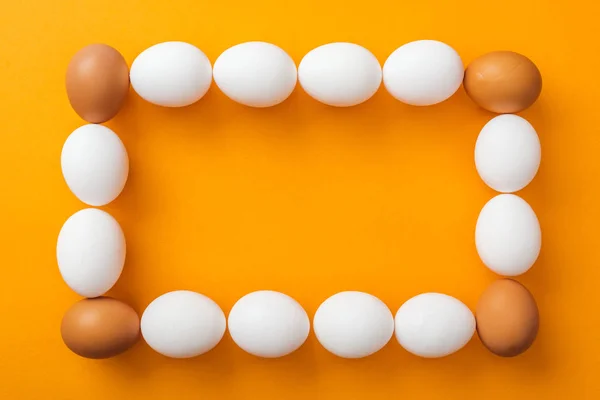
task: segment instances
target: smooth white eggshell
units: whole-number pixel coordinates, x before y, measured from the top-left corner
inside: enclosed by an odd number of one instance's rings
[[[522,274],[531,268],[538,257],[541,247],[541,232],[539,222],[535,213],[526,201],[513,194],[500,194],[488,201],[481,211],[477,221],[475,236],[477,251],[482,261],[489,269],[503,276],[516,276]]]
[[[510,114],[495,116],[483,127],[478,137],[475,148],[475,162],[477,170],[481,178],[488,186],[497,191],[507,193],[514,192],[522,189],[532,181],[538,170],[541,159],[541,148],[538,136],[532,125],[522,117]]]
[[[214,63],[213,76],[216,84],[223,93],[236,102],[253,107],[268,107],[276,105],[288,98],[295,88],[297,80],[297,71],[295,63],[287,53],[276,45],[264,42],[247,42],[233,46],[222,53]]]
[[[180,107],[190,105],[202,98],[208,90],[212,81],[212,69],[210,61],[202,51],[189,43],[181,42],[164,42],[150,47],[137,56],[131,66],[130,73],[131,84],[136,93],[149,102],[157,105],[169,107]]]
[[[444,43],[433,40],[420,40],[405,44],[394,51],[388,58],[383,67],[383,79],[384,85],[390,94],[397,99],[410,105],[423,106],[431,105],[442,102],[450,97],[460,88],[464,75],[464,66],[458,53],[451,47]]]
[[[378,60],[370,51],[363,47],[352,43],[338,42],[323,45],[312,50],[302,59],[298,68],[298,78],[303,89],[313,98],[323,103],[333,106],[344,107],[357,105],[364,102],[373,96],[379,88],[382,78],[381,66]]]
[[[123,232],[118,222],[107,212],[93,208],[87,208],[79,211],[72,215],[64,224],[58,236],[57,245],[57,259],[59,270],[66,284],[74,291],[84,297],[97,297],[106,293],[117,281],[121,274],[124,265],[126,253],[126,244]]]
[[[184,290],[179,290],[166,293],[158,297],[147,306],[141,318],[141,332],[145,341],[152,349],[161,354],[173,358],[191,358],[207,352],[215,347],[221,340],[226,329],[226,321],[224,313],[216,303],[206,296],[195,292]]]
[[[408,300],[398,310],[395,317],[395,336],[401,346],[411,353],[421,357],[434,358],[446,356],[459,350],[467,344],[475,333],[476,323],[474,315],[468,307],[456,298],[441,293],[423,293]]]
[[[129,169],[129,162],[127,152],[119,137],[110,129],[104,126],[95,124],[89,124],[80,127],[70,134],[63,146],[61,156],[61,165],[63,176],[69,188],[77,198],[88,205],[97,206],[103,206],[114,200],[122,191],[127,180]]]
[[[228,318],[228,328],[232,338],[237,345],[245,351],[259,357],[272,358],[281,357],[291,353],[300,347],[307,339],[310,329],[310,321],[305,311],[299,303],[289,296],[278,292],[265,290],[249,293],[238,300],[230,311]]]
[[[318,341],[330,352],[340,357],[347,358],[360,358],[368,356],[378,351],[386,345],[392,337],[394,329],[394,319],[388,307],[376,297],[366,293],[354,291],[347,291],[338,293],[330,297],[320,305],[313,319],[313,328]]]

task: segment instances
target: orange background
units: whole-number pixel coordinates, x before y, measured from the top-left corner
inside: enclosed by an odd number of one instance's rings
[[[585,1],[394,1],[306,0],[301,2],[253,1],[28,0],[4,2],[0,14],[0,151],[2,275],[0,281],[0,398],[5,399],[466,399],[591,399],[600,396],[598,318],[600,276],[598,234],[600,200],[599,63],[596,31],[598,8]],[[130,63],[146,47],[167,40],[186,40],[200,47],[212,61],[229,46],[249,40],[271,41],[286,50],[297,62],[312,48],[331,41],[353,41],[370,49],[382,63],[395,48],[411,40],[437,38],[457,48],[465,63],[486,52],[503,48],[520,52],[536,61],[544,77],[543,95],[524,115],[538,129],[543,149],[542,165],[536,180],[521,194],[538,213],[543,233],[543,251],[535,267],[519,279],[531,290],[540,305],[541,325],[538,340],[526,354],[513,359],[501,359],[487,352],[475,337],[464,350],[444,359],[426,360],[409,355],[394,340],[374,357],[353,361],[335,358],[318,345],[313,334],[299,351],[281,360],[259,360],[240,351],[228,336],[209,354],[190,360],[171,360],[154,353],[142,342],[121,357],[95,362],[71,354],[59,339],[61,314],[79,298],[62,282],[55,260],[56,237],[65,219],[84,206],[69,191],[60,172],[60,150],[67,135],[83,123],[70,108],[64,89],[64,73],[70,57],[85,44],[102,41],[118,48]],[[393,100],[382,88],[371,101],[352,109],[333,109],[313,101],[298,88],[287,102],[268,110],[247,109],[227,99],[214,86],[203,100],[186,109],[163,109],[144,102],[132,92],[122,113],[108,125],[120,135],[130,155],[131,175],[123,195],[106,208],[120,221],[128,240],[126,270],[111,294],[132,304],[140,313],[154,297],[173,289],[192,289],[212,297],[227,312],[244,293],[260,289],[278,290],[294,296],[312,317],[320,302],[337,291],[352,289],[371,292],[386,302],[394,313],[407,298],[424,291],[440,291],[457,297],[473,309],[482,290],[497,277],[480,263],[474,247],[474,225],[481,206],[495,194],[480,181],[473,164],[473,148],[479,130],[493,115],[477,108],[461,90],[447,102],[433,107],[414,108]]]

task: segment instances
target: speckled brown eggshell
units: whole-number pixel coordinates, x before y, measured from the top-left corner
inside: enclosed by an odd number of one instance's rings
[[[481,341],[492,353],[504,357],[513,357],[526,351],[533,343],[538,333],[539,321],[539,313],[535,300],[530,292],[520,283],[511,279],[499,279],[490,285],[482,294],[477,304],[476,315],[477,331]]]
[[[83,357],[94,359],[99,359],[113,357],[127,350],[137,342],[140,336],[140,319],[135,310],[125,303],[115,299],[106,297],[100,297],[91,299],[84,299],[74,304],[64,315],[61,326],[61,333],[63,341],[70,350]]]
[[[509,51],[496,51],[481,56],[470,63],[465,71],[464,82],[465,91],[474,102],[484,109],[497,113],[516,113],[524,110],[532,105],[539,97],[542,87],[542,78],[540,72],[534,63],[528,58],[520,54]]]
[[[66,91],[72,107],[81,118],[90,123],[103,123],[116,116],[123,104],[127,95],[129,86],[129,68],[123,56],[116,49],[104,44],[93,44],[85,47],[75,54],[68,65],[66,76]]]

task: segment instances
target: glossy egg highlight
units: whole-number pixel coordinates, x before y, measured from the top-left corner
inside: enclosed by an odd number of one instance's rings
[[[115,117],[124,103],[129,89],[129,68],[123,56],[113,47],[103,44],[91,44],[78,51],[69,62],[66,74],[66,89],[69,102],[77,114],[86,121],[92,123],[103,123]]]
[[[129,161],[126,149],[119,137],[110,129],[101,125],[89,124],[78,128],[68,137],[63,146],[61,156],[61,167],[64,178],[68,186],[78,199],[89,205],[96,206],[103,206],[113,201],[122,191],[127,181],[129,170]]]
[[[496,51],[482,55],[471,62],[465,71],[464,82],[465,91],[472,100],[481,107],[489,111],[503,114],[520,112],[531,106],[540,96],[542,88],[542,77],[538,68],[530,59],[523,55],[512,51]]]
[[[112,357],[124,352],[133,346],[139,339],[139,317],[135,310],[125,303],[116,299],[104,297],[89,299],[83,299],[74,304],[64,315],[61,324],[61,335],[64,343],[73,352],[85,358],[100,359]]]
[[[193,104],[206,94],[212,82],[212,67],[210,61],[202,51],[189,43],[181,42],[163,42],[155,45],[145,50],[137,56],[131,66],[130,77],[132,86],[138,95],[149,102],[160,106],[171,107],[181,107]]]
[[[386,89],[393,97],[409,105],[422,106],[437,104],[451,97],[459,88],[462,82],[464,74],[464,67],[460,56],[453,48],[446,44],[435,40],[420,40],[405,44],[394,51],[385,62],[383,69],[383,81]]]
[[[475,149],[475,165],[480,177],[488,186],[497,191],[507,193],[515,192],[524,188],[533,180],[538,171],[541,159],[541,148],[538,136],[532,125],[522,117],[511,114],[504,114],[491,119],[482,129],[477,139]]]
[[[483,263],[491,270],[502,276],[516,276],[524,273],[530,269],[537,259],[541,248],[541,230],[536,214],[527,202],[518,196],[511,194],[499,194],[486,203],[480,213],[476,224],[475,239],[477,251]]]
[[[278,292],[265,290],[250,293],[239,299],[232,308],[228,317],[228,328],[232,338],[237,345],[245,351],[258,357],[275,358],[287,355],[298,349],[307,339],[310,329],[310,321],[305,311],[299,303],[288,295]]]
[[[437,358],[449,355],[461,349],[470,341],[475,332],[476,325],[474,316],[468,307],[456,298],[441,293],[423,293],[408,300],[400,307],[395,317],[395,336],[402,347],[411,353],[425,358]]]
[[[116,283],[120,276],[125,262],[126,250],[126,244],[123,232],[118,222],[107,212],[93,208],[88,208],[79,211],[69,217],[62,227],[58,236],[56,251],[59,270],[64,281],[72,290],[84,297],[97,297],[106,293]]]
[[[264,42],[247,42],[233,46],[222,53],[215,62],[213,72],[215,83],[224,94],[236,102],[253,107],[268,107],[276,105],[287,99],[294,90],[297,80],[297,71],[295,63],[287,53],[276,45]]]
[[[163,294],[151,302],[144,311],[141,320],[141,332],[146,343],[155,351],[165,356],[173,358],[189,358],[201,355],[213,349],[221,340],[226,330],[226,321],[224,313],[214,301],[202,294],[185,290],[180,290]]]
[[[342,358],[362,358],[374,354],[385,346],[392,337],[394,330],[394,319],[388,307],[378,298],[367,293],[355,291],[348,291],[335,294],[324,301],[319,307],[315,314],[313,321],[313,328],[316,336],[321,345],[330,352]]]
[[[342,42],[336,42],[323,45],[312,50],[303,57],[298,68],[298,79],[303,89],[312,97],[322,103],[333,106],[342,107],[354,106],[365,102],[376,93],[381,83],[382,75],[380,63],[374,55],[367,49],[357,44]]]
[[[539,311],[535,300],[530,291],[517,281],[510,279],[499,279],[491,284],[481,295],[476,308],[477,330],[482,343],[494,354],[504,357],[514,357],[524,352],[531,347],[537,337],[539,326]]]

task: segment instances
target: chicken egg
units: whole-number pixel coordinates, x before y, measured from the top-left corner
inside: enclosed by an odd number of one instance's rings
[[[155,351],[165,356],[173,358],[190,358],[206,353],[215,347],[221,341],[226,329],[226,322],[224,313],[214,301],[203,295],[195,292],[184,290],[180,290],[163,294],[151,302],[144,311],[141,320],[141,333],[146,343]]]
[[[303,89],[313,98],[325,104],[340,107],[345,107],[357,105],[366,101],[376,93],[381,83],[382,75],[380,63],[370,51],[359,45],[351,43],[338,42],[323,45],[312,50],[303,57],[298,68],[298,79]]]
[[[113,357],[131,348],[139,340],[139,318],[137,313],[127,304],[115,299],[106,297],[101,297],[90,299],[83,299],[73,305],[64,315],[61,325],[61,335],[64,343],[73,352],[83,357],[97,359]]]
[[[340,357],[347,358],[361,358],[374,354],[386,345],[392,337],[394,330],[394,318],[386,304],[374,296],[367,293],[354,291],[348,291],[335,294],[324,301],[319,307],[313,319],[313,328],[316,336],[321,345],[330,352]]]
[[[78,51],[73,57],[68,66],[66,76],[66,91],[71,105],[77,114],[86,121],[92,123],[101,123],[112,119],[120,110],[126,98],[129,87],[129,71],[128,66],[124,58],[116,49],[104,44],[91,44]]]
[[[232,47],[223,52],[214,63],[213,74],[215,83],[224,94],[236,102],[253,107],[268,107],[276,105],[288,98],[295,88],[297,80],[297,71],[295,63],[285,51],[273,44],[262,42],[246,42]]]
[[[117,281],[123,269],[126,253],[126,246],[124,234],[118,222],[107,212],[93,208],[88,208],[79,211],[72,215],[63,225],[58,236],[56,252],[59,270],[64,281],[72,290],[84,297],[97,297],[106,293]]]
[[[181,107],[193,104],[205,95],[210,87],[212,80],[212,69],[210,61],[202,51],[189,43],[181,42],[164,42],[150,47],[139,54],[132,64],[130,74],[131,84],[136,93],[147,101],[160,106],[171,107]]]
[[[232,338],[237,345],[245,351],[258,357],[273,358],[285,356],[297,350],[307,339],[310,329],[310,321],[305,311],[299,303],[288,295],[273,291],[264,290],[250,293],[239,299],[232,308],[228,317],[228,328]]]
[[[480,212],[476,225],[475,238],[477,251],[483,263],[491,270],[501,275],[508,276],[516,276],[524,273],[532,267],[538,257],[541,247],[541,230],[536,214],[526,201],[514,194],[500,194],[488,201]]]
[[[442,102],[452,96],[459,88],[462,82],[464,74],[464,69],[462,61],[459,55],[453,48],[446,44],[435,40],[420,40],[408,43],[395,50],[388,58],[383,67],[383,82],[388,92],[395,98],[407,104],[418,106],[427,106]]]
[[[542,89],[542,79],[540,71],[530,59],[521,54],[510,51],[495,51],[481,56],[470,63],[465,71],[464,82],[465,91],[474,102],[486,110],[497,113],[516,113],[524,110],[532,105],[538,98]]]
[[[129,162],[127,152],[119,137],[110,129],[101,125],[89,124],[78,128],[68,137],[63,146],[61,156],[61,165],[63,176],[68,186],[78,199],[89,205],[96,206],[103,206],[114,200],[122,191],[126,183],[129,170]]]
[[[395,317],[395,335],[400,345],[408,351],[421,357],[432,358],[444,357],[459,350],[467,344],[475,333],[475,318],[469,308],[456,298],[441,293],[423,293],[408,300],[400,307]]]
[[[475,148],[475,162],[477,170],[481,178],[488,186],[497,191],[507,193],[514,192],[522,189],[532,181],[538,170],[541,159],[541,150],[539,138],[533,126],[525,119],[516,115],[506,114],[495,117],[485,125],[478,136]]]
[[[533,296],[523,285],[513,279],[500,279],[491,284],[481,295],[476,308],[477,332],[484,346],[494,354],[504,357],[513,357],[526,351],[535,341],[539,327],[539,313],[537,305]]]

